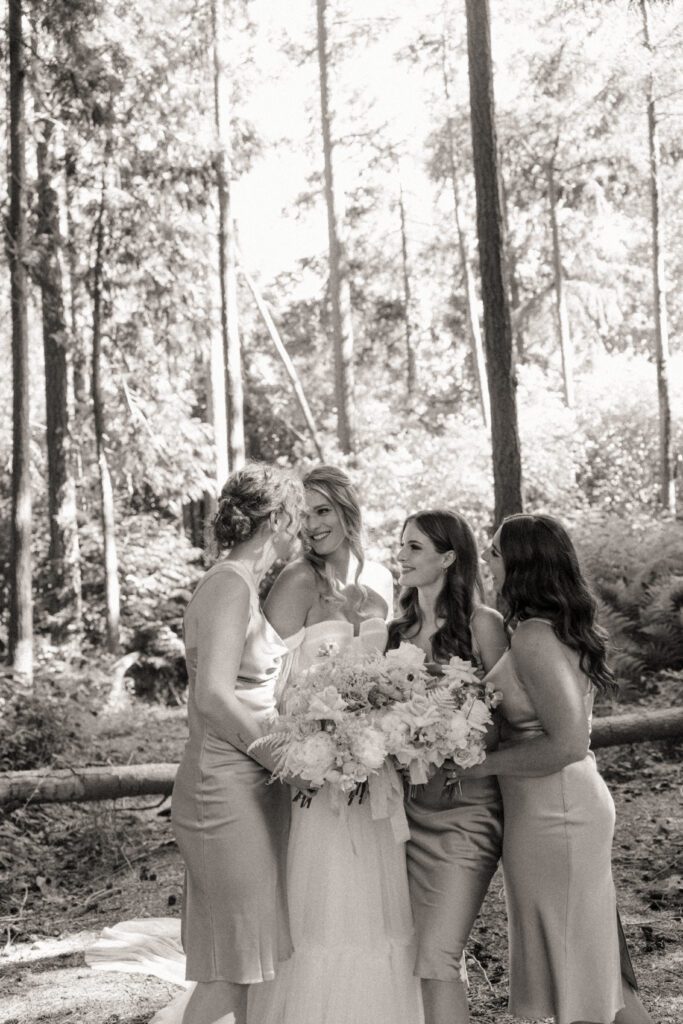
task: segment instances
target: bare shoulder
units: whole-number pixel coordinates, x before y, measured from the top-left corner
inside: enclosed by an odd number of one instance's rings
[[[513,650],[520,650],[526,648],[557,646],[561,643],[555,634],[552,624],[545,620],[534,618],[519,622],[512,635],[511,644]]]
[[[316,599],[317,587],[315,572],[308,562],[302,558],[286,565],[275,581],[267,597],[264,607],[266,615],[278,633],[285,637],[290,636],[305,624],[308,614]]]
[[[552,659],[553,665],[565,661],[564,652],[565,647],[555,633],[551,623],[537,619],[529,619],[519,623],[514,631],[510,643],[512,653],[517,665],[528,668],[547,666],[548,659]]]
[[[192,608],[202,609],[202,613],[224,609],[229,605],[233,610],[237,607],[249,608],[251,600],[250,588],[244,578],[236,572],[225,570],[211,571],[200,579],[191,603]]]
[[[316,579],[315,571],[308,561],[304,559],[298,559],[285,565],[275,580],[271,593],[276,587],[278,591],[297,592],[307,592],[315,587]]]
[[[489,633],[503,631],[505,630],[503,616],[495,609],[487,605],[481,604],[476,607],[471,618],[471,628],[476,633]]]

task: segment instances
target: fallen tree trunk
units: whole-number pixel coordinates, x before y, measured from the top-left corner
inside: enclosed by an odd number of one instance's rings
[[[170,795],[177,769],[176,763],[118,766],[107,766],[64,769],[47,769],[0,773],[0,805],[8,809],[25,804],[38,803],[79,802],[151,795]],[[663,709],[654,711],[611,716],[594,720],[591,744],[593,749],[625,744],[674,738],[683,736],[683,709]]]
[[[22,804],[68,802],[79,802],[151,795],[170,795],[178,765],[170,763],[118,766],[78,767],[66,769],[46,769],[0,773],[0,806],[7,805],[11,808]]]
[[[591,738],[591,747],[595,749],[603,747],[679,737],[683,737],[683,708],[666,708],[653,711],[610,716],[599,719],[594,719]]]

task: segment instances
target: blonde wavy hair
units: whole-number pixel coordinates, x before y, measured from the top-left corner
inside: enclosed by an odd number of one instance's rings
[[[362,535],[363,531],[362,514],[357,493],[350,479],[344,471],[332,466],[323,464],[309,471],[303,478],[304,491],[314,491],[322,495],[332,506],[339,515],[349,548],[357,561],[355,584],[359,592],[359,599],[354,603],[356,611],[361,608],[367,597],[367,591],[359,582],[365,561]],[[316,554],[309,543],[304,541],[304,557],[312,567],[323,588],[323,600],[342,605],[345,601],[341,587],[330,566],[324,557]]]

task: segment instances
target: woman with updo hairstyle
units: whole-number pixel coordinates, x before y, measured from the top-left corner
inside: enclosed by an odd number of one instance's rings
[[[269,750],[247,755],[250,744],[268,731],[276,713],[275,688],[285,646],[263,614],[259,602],[259,583],[276,559],[287,558],[299,529],[304,493],[299,481],[280,468],[253,463],[232,474],[221,491],[213,526],[218,562],[200,579],[184,615],[184,635],[189,683],[188,706],[189,737],[173,788],[172,823],[186,868],[181,935],[187,960],[186,979],[197,982],[183,1015],[183,1024],[211,1024],[232,1010],[237,1024],[246,1022],[248,987],[273,978],[279,962],[291,954],[285,884],[286,847],[289,815],[289,790],[284,784],[267,785],[273,766]],[[291,780],[305,787],[306,780]]]
[[[464,952],[473,925],[499,861],[503,829],[501,796],[495,778],[473,779],[449,788],[445,771],[440,768],[424,786],[412,787],[405,804],[411,832],[407,852],[411,901],[417,935],[416,975],[421,979],[425,1024],[466,1024],[469,1020]],[[474,534],[466,519],[454,511],[428,510],[409,516],[403,524],[399,556],[400,614],[389,626],[389,648],[395,648],[405,641],[424,649],[430,663],[447,663],[452,656],[479,663],[486,672],[492,668],[508,646],[502,616],[484,604],[478,552]],[[491,730],[487,743],[495,743],[495,730]]]
[[[510,969],[510,1011],[525,1020],[553,1017],[557,1024],[647,1024],[650,1020],[635,991],[635,980],[619,927],[611,865],[611,853],[615,816],[613,801],[589,747],[594,695],[612,691],[613,678],[606,660],[606,637],[596,621],[596,603],[583,576],[572,541],[560,521],[544,514],[522,514],[508,517],[497,530],[484,556],[506,608],[506,622],[513,630],[509,648],[486,678],[501,694],[501,742],[482,764],[453,774],[464,782],[498,778],[503,800],[505,826],[502,858],[508,914]]]

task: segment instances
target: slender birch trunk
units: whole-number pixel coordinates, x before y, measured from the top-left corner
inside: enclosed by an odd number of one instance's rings
[[[454,138],[453,121],[449,111],[447,115],[447,140],[450,178],[453,201],[454,218],[461,266],[465,289],[468,331],[483,423],[490,430],[491,418],[484,352],[480,327],[476,286],[469,256],[467,242],[462,224],[460,192]],[[442,78],[447,111],[450,110],[450,89],[446,59],[446,39],[442,36]]]
[[[337,435],[342,452],[349,453],[355,449],[353,339],[351,300],[347,258],[341,238],[341,219],[338,209],[338,198],[335,191],[333,160],[333,148],[328,77],[328,51],[326,19],[327,0],[316,0],[317,20],[317,43],[319,70],[325,189],[328,229],[329,261],[329,282],[335,366],[335,389],[337,409]]]
[[[106,453],[106,424],[101,382],[102,301],[103,291],[105,230],[108,160],[107,156],[102,173],[101,194],[96,227],[96,248],[93,283],[92,358],[91,379],[96,449],[99,477],[104,558],[107,649],[112,653],[118,653],[119,647],[120,605],[120,595],[115,527],[114,496]]]
[[[653,73],[650,69],[646,83],[652,231],[652,265],[655,330],[655,346],[659,415],[659,452],[660,504],[673,515],[676,511],[675,460],[673,444],[671,407],[668,376],[669,354],[668,321],[666,298],[666,270],[661,205],[660,149],[656,95],[656,85]],[[651,58],[653,54],[649,22],[649,6],[647,0],[641,0],[640,4],[643,24],[644,44]]]
[[[38,231],[41,253],[39,272],[42,306],[43,342],[45,362],[46,413],[46,429],[48,464],[48,506],[50,525],[50,541],[49,554],[52,596],[51,611],[62,614],[58,632],[63,633],[68,625],[79,627],[82,618],[80,557],[76,512],[76,489],[74,475],[69,393],[70,387],[70,368],[62,277],[59,202],[58,193],[53,183],[56,173],[53,150],[53,125],[47,120],[41,124],[42,136],[37,144],[39,215]]]
[[[404,323],[406,358],[406,392],[409,405],[414,400],[417,380],[415,345],[413,331],[413,305],[412,301],[406,217],[404,194],[401,180],[399,176],[399,206],[401,241],[402,277],[404,308]]]
[[[26,214],[25,113],[25,68],[22,0],[9,0],[9,134],[10,138],[8,243],[11,284],[12,355],[13,379],[13,430],[9,642],[8,659],[18,677],[30,683],[33,675],[33,624],[31,547],[32,513],[30,474],[30,417],[28,320],[27,309],[28,283],[26,270],[27,248]]]
[[[221,304],[221,328],[225,374],[226,412],[229,471],[240,468],[245,462],[244,407],[243,381],[237,295],[236,250],[231,188],[230,135],[230,122],[227,98],[228,92],[224,0],[212,0],[214,81],[214,108],[216,143],[215,163],[219,221],[218,226],[218,246]]]
[[[555,155],[546,165],[552,238],[553,265],[555,300],[562,366],[564,402],[569,409],[575,405],[574,363],[573,346],[569,322],[562,264],[557,209],[557,192],[555,176]]]

